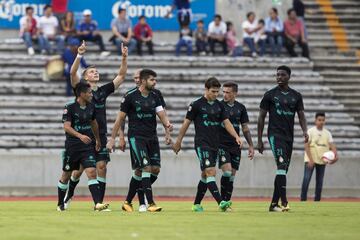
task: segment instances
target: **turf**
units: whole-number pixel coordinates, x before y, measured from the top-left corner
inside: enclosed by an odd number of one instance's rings
[[[55,212],[55,202],[31,202],[20,201],[18,202],[0,202],[0,239],[5,240],[19,239],[23,240],[30,239],[59,239],[64,240],[77,239],[104,239],[108,240],[115,239],[187,239],[208,239],[277,239],[287,239],[291,240],[302,239],[347,239],[360,239],[360,203],[323,202],[319,203],[310,202],[304,203],[296,202],[291,204],[292,211],[287,213],[267,213],[268,202],[237,202],[233,204],[234,212],[218,212],[216,205],[211,200],[204,203],[205,212],[201,213],[190,212],[192,202],[158,202],[165,210],[159,213],[126,213],[120,211],[120,203],[112,202],[112,212],[92,212],[90,202],[73,202],[69,211],[63,212]]]

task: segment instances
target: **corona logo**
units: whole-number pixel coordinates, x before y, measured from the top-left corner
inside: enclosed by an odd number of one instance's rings
[[[127,10],[127,15],[131,18],[136,18],[143,15],[147,18],[162,18],[166,16],[167,12],[171,9],[171,5],[154,5],[136,4],[130,3],[132,2],[127,0],[125,1],[119,1],[114,4],[112,8],[112,13],[114,17],[118,17],[118,10],[119,8],[123,8]]]
[[[16,3],[16,0],[0,0],[0,19],[4,19],[12,22],[14,17],[19,17],[25,15],[25,12],[26,8],[30,6],[34,8],[34,15],[43,15],[43,9],[45,5],[46,4],[38,4],[20,3]]]

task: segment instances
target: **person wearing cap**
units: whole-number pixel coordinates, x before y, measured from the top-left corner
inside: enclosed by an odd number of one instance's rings
[[[101,56],[106,56],[110,55],[110,52],[106,51],[103,41],[103,39],[101,35],[98,30],[97,31],[98,26],[97,22],[94,20],[92,20],[92,14],[91,10],[87,9],[86,8],[83,12],[83,19],[80,23],[78,27],[78,36],[80,41],[87,41],[94,42],[98,44],[101,51]]]
[[[80,41],[78,39],[74,38],[69,38],[68,45],[68,49],[67,47],[62,55],[62,59],[65,63],[64,74],[65,77],[67,82],[66,89],[66,95],[68,96],[72,96],[73,94],[73,89],[71,85],[70,72],[71,67],[76,57],[78,52],[77,50],[80,45]],[[80,64],[83,69],[85,69],[89,66],[86,62],[84,57],[82,57],[80,61]]]

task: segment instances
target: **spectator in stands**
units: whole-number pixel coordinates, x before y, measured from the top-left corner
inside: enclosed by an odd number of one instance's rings
[[[116,45],[118,52],[119,55],[123,55],[122,54],[121,44],[124,43],[128,48],[128,52],[130,53],[135,49],[136,45],[136,40],[132,38],[132,22],[127,18],[126,13],[126,9],[120,8],[118,10],[118,17],[113,19],[111,23],[111,28],[114,35],[113,36],[110,40],[111,41]]]
[[[306,10],[305,5],[302,1],[303,0],[293,0],[293,7],[299,20],[301,21],[303,25],[305,38],[307,39],[307,30],[305,22],[305,14]]]
[[[65,38],[65,42],[68,42],[70,38],[75,38],[76,36],[76,28],[74,16],[73,12],[69,11],[70,12],[67,12],[61,20],[60,23],[60,29],[61,33]]]
[[[68,49],[67,47],[62,55],[62,60],[63,60],[65,64],[64,75],[66,79],[67,83],[66,88],[66,95],[68,96],[72,96],[73,94],[73,89],[71,85],[70,72],[71,67],[77,55],[78,51],[79,50],[77,50],[80,45],[80,41],[78,39],[74,38],[70,38],[68,42]],[[80,61],[80,64],[83,69],[86,69],[88,66],[83,56]],[[78,75],[81,76],[81,74],[79,71]]]
[[[275,8],[271,8],[269,12],[270,16],[265,19],[265,30],[267,37],[267,39],[270,45],[271,49],[271,53],[272,57],[274,55],[279,56],[281,52],[281,49],[283,45],[283,31],[284,29],[283,22],[278,15],[278,10]]]
[[[33,40],[36,40],[38,37],[38,26],[39,22],[38,21],[38,17],[33,15],[34,11],[33,7],[30,7],[30,6],[25,8],[26,15],[21,18],[19,22],[20,28],[20,36],[24,41],[26,45],[27,49],[29,55],[34,55],[35,53],[33,46]]]
[[[57,45],[57,51],[60,55],[63,52],[64,48],[64,36],[59,34],[58,31],[59,24],[58,20],[54,15],[53,17],[52,9],[51,5],[45,5],[44,10],[44,16],[41,17],[39,21],[39,42],[42,54],[46,54],[44,53],[50,54],[53,52],[51,48],[50,41],[56,41]]]
[[[227,49],[226,36],[226,23],[222,21],[222,16],[218,14],[214,16],[214,20],[209,24],[208,29],[208,40],[210,47],[211,54],[215,55],[215,44],[218,43],[222,46],[223,50],[223,54],[226,55],[228,51]]]
[[[242,56],[242,48],[240,43],[238,39],[237,38],[234,26],[232,22],[228,21],[229,22],[226,22],[227,27],[227,31],[226,36],[227,44],[229,52],[228,55],[236,57],[238,56]]]
[[[260,34],[258,33],[263,27],[257,23],[259,22],[255,20],[256,17],[254,12],[250,12],[248,13],[247,14],[247,20],[245,20],[242,24],[243,33],[243,37],[244,43],[250,48],[252,58],[257,56],[256,44],[255,39],[257,34]],[[260,56],[262,56],[264,52],[265,42],[266,41],[260,40],[259,39],[258,44],[260,47]]]
[[[53,12],[56,17],[57,17],[58,21],[60,21],[66,15],[67,11],[68,4],[68,0],[53,0],[51,1],[51,5],[53,8]]]
[[[196,47],[198,54],[203,56],[207,54],[207,33],[205,27],[204,29],[204,24],[203,20],[199,20],[197,23],[197,27],[194,34]]]
[[[172,11],[176,8],[177,10],[177,17],[180,28],[181,30],[182,26],[190,25],[191,21],[192,13],[191,9],[190,0],[173,0],[173,3],[171,9],[170,9],[165,17],[167,18],[170,17]]]
[[[284,23],[285,45],[285,46],[291,57],[297,57],[297,54],[294,49],[295,48],[295,44],[299,44],[299,45],[302,49],[302,56],[308,58],[309,58],[309,51],[306,38],[305,37],[303,25],[301,21],[297,19],[296,13],[294,9],[289,9],[287,13],[288,13],[288,18]]]
[[[259,55],[262,56],[265,54],[266,39],[267,37],[265,31],[265,21],[262,19],[261,18],[258,22],[259,30],[256,32],[255,37],[255,45],[256,43],[259,47],[260,45],[260,50]]]
[[[137,42],[137,52],[139,56],[142,56],[142,44],[144,43],[147,45],[150,56],[154,54],[153,49],[153,44],[152,40],[153,34],[151,27],[147,24],[145,16],[141,16],[140,15],[138,24],[136,24],[134,28],[134,32],[135,38]]]
[[[78,36],[80,41],[84,41],[83,40],[97,43],[99,46],[101,52],[101,56],[106,56],[110,55],[110,52],[106,51],[102,36],[101,35],[97,29],[98,25],[96,21],[92,20],[92,14],[91,10],[87,9],[86,8],[83,12],[83,16],[84,18],[80,24],[79,23],[78,32]]]
[[[178,43],[176,45],[176,56],[179,56],[181,48],[185,46],[187,49],[187,54],[188,56],[192,56],[192,31],[189,26],[190,25],[183,25],[180,31],[180,35]]]

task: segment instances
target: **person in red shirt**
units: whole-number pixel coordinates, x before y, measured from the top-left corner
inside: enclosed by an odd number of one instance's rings
[[[286,48],[291,57],[297,57],[297,54],[294,49],[295,45],[298,44],[302,49],[302,56],[308,58],[309,58],[309,50],[306,37],[305,36],[303,23],[298,19],[296,13],[294,9],[289,9],[287,13],[288,14],[288,18],[284,23],[285,45]]]
[[[142,56],[142,44],[145,43],[148,47],[149,54],[152,55],[154,54],[153,49],[153,44],[152,40],[153,34],[151,27],[146,23],[146,19],[145,16],[140,16],[139,18],[139,22],[135,25],[134,30],[135,39],[137,40],[137,52],[139,56]]]
[[[59,22],[65,15],[67,11],[68,5],[68,0],[52,0],[51,3],[51,7],[52,5],[54,15],[58,18]]]

